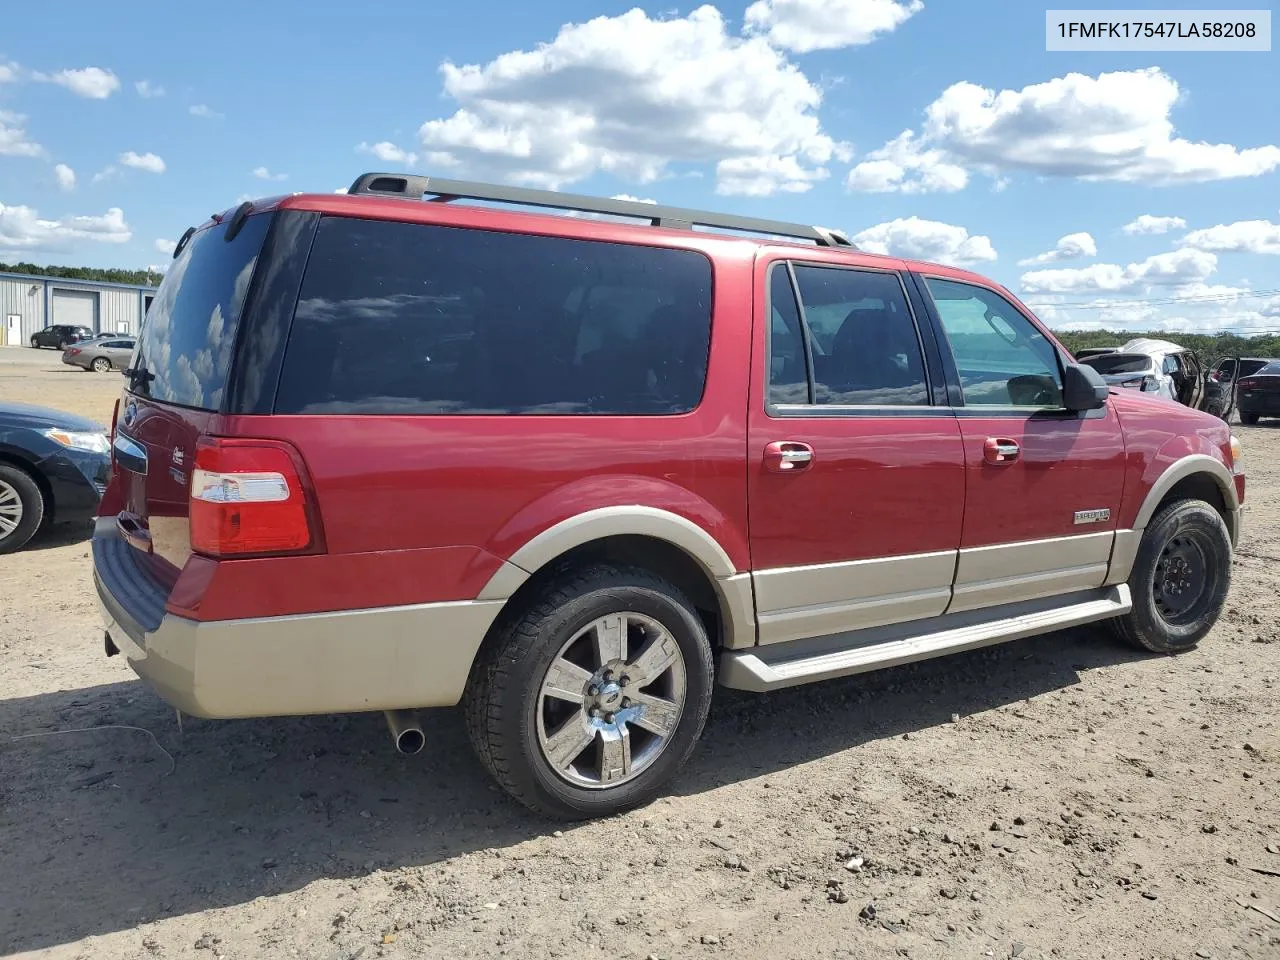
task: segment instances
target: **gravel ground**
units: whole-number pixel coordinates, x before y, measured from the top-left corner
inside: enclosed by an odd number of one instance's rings
[[[611,957],[863,958],[867,957],[1280,958],[1280,633],[1280,423],[1238,428],[1249,460],[1250,508],[1227,615],[1198,651],[1174,658],[1140,655],[1088,627],[886,672],[765,696],[719,692],[702,746],[668,798],[626,816],[568,828],[534,818],[496,792],[473,761],[454,710],[426,715],[427,749],[416,758],[398,758],[377,715],[178,724],[173,713],[138,683],[120,658],[104,658],[83,530],[54,530],[0,565],[0,954],[106,959],[148,957]],[[108,421],[120,379],[63,368],[54,353],[0,348],[0,398],[38,401]]]

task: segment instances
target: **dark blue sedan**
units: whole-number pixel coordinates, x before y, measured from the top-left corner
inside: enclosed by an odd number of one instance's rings
[[[0,555],[20,550],[42,526],[52,522],[86,522],[94,516],[110,473],[110,446],[105,428],[91,420],[52,409],[22,404],[0,402]]]

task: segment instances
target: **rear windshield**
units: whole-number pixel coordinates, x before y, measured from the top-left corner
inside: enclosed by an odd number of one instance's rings
[[[134,379],[134,392],[167,403],[209,410],[219,409],[226,383],[240,310],[271,218],[270,214],[249,217],[231,242],[226,242],[226,222],[195,234],[177,260],[172,263],[148,310],[141,330],[134,367],[151,375]]]
[[[679,414],[695,408],[703,394],[708,360],[712,280],[710,262],[693,251],[426,225],[327,217],[320,222],[306,270],[286,351],[275,407],[277,413],[426,414]]]
[[[1152,364],[1151,358],[1145,355],[1137,354],[1110,354],[1087,357],[1079,361],[1090,366],[1101,374],[1106,375],[1137,373],[1144,373],[1150,371]]]
[[[1280,374],[1280,361],[1270,361],[1256,370],[1256,374],[1271,375],[1275,375]],[[1246,372],[1246,375],[1253,375]]]

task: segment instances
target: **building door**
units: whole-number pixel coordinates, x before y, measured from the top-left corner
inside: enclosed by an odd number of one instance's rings
[[[4,330],[4,338],[3,342],[7,345],[20,345],[21,341],[21,317],[17,314],[8,314],[6,318],[6,322]]]
[[[97,292],[60,289],[54,289],[53,294],[53,325],[66,325],[87,327],[97,333],[98,296]]]

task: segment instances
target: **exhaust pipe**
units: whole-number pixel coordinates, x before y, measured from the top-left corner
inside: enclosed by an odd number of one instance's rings
[[[425,746],[425,736],[419,722],[416,712],[411,710],[395,710],[384,713],[390,732],[398,752],[404,755],[417,755]]]

